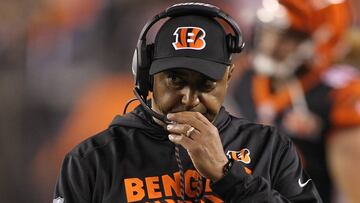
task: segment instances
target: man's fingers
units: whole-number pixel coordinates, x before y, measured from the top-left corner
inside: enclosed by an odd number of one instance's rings
[[[174,120],[175,122],[186,123],[190,120],[194,120],[200,121],[204,123],[210,123],[206,117],[199,112],[195,112],[186,111],[182,112],[172,113],[167,114],[167,118],[171,120]]]
[[[193,126],[191,126],[187,124],[182,124],[178,123],[180,124],[171,124],[167,125],[167,129],[170,133],[177,134],[186,134],[186,132]]]
[[[169,125],[170,128],[173,125],[178,128],[178,130],[173,132],[169,130],[170,133],[181,134],[189,135],[193,140],[197,140],[198,136],[196,135],[217,136],[218,136],[218,131],[216,127],[204,116],[201,113],[197,112],[178,112],[176,113],[171,113],[167,115],[170,120],[174,121],[175,124]],[[189,131],[189,130],[193,127],[195,129],[190,132]],[[181,126],[176,126],[179,125]]]
[[[172,113],[167,115],[167,118],[170,120],[175,122],[179,124],[187,124],[194,127],[195,128],[200,131],[202,131],[204,127],[211,125],[211,124],[207,119],[207,118],[200,113],[198,112],[179,112],[177,113]]]
[[[189,150],[193,147],[192,146],[196,144],[193,140],[189,138],[184,135],[169,134],[168,137],[170,141],[176,144],[178,144],[184,147],[185,149]]]

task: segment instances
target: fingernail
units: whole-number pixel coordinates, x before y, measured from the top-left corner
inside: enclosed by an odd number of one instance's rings
[[[173,128],[173,126],[174,125],[170,124],[168,125],[167,126],[167,130],[169,130]]]
[[[168,136],[169,140],[172,140],[170,141],[174,140],[174,136],[170,134]]]
[[[168,115],[167,113],[167,118],[170,119],[174,116],[172,115],[174,114],[170,113]]]

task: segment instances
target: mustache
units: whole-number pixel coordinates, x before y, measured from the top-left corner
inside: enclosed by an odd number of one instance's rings
[[[190,112],[198,112],[204,115],[208,112],[204,109],[195,109],[197,108],[192,109],[188,109],[185,107],[177,107],[173,109],[171,109],[169,113],[174,113],[187,111]]]
[[[206,109],[192,108],[194,109],[188,109],[185,107],[179,107],[172,109],[167,113],[171,113],[184,112],[186,111],[191,112],[198,112],[200,113],[205,117],[211,122],[213,122],[215,119],[215,117],[214,117],[210,114],[209,113]]]

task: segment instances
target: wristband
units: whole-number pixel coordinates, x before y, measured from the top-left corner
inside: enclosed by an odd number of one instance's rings
[[[233,161],[232,160],[228,160],[228,162],[224,165],[223,169],[223,173],[225,177],[229,172],[233,164]]]

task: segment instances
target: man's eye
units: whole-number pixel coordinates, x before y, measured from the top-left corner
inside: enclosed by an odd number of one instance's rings
[[[171,81],[171,82],[178,83],[176,82],[181,82],[181,78],[173,74],[170,74],[169,77]]]
[[[209,80],[205,80],[202,84],[203,84],[202,87],[203,91],[210,91],[216,87],[216,81]]]
[[[184,84],[184,82],[182,78],[174,74],[170,74],[167,76],[168,82],[169,80],[170,85],[175,86],[180,86]]]

